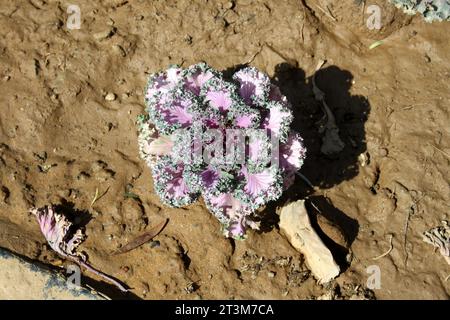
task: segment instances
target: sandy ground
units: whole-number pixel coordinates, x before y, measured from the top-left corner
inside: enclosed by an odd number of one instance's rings
[[[61,269],[65,263],[48,248],[33,217],[28,214],[29,207],[56,203],[73,212],[78,222],[86,224],[87,241],[81,245],[92,264],[134,288],[129,298],[162,299],[182,298],[191,299],[306,299],[311,298],[448,299],[450,292],[450,267],[433,247],[423,242],[421,234],[449,217],[450,150],[449,139],[450,23],[427,24],[419,17],[409,17],[382,1],[371,1],[382,8],[382,30],[367,30],[363,6],[349,0],[333,4],[329,1],[138,1],[74,1],[31,0],[0,2],[0,246]],[[200,202],[183,209],[171,209],[162,205],[154,192],[150,172],[138,155],[135,120],[144,110],[143,90],[149,74],[176,63],[185,66],[204,60],[219,70],[231,70],[241,64],[249,63],[268,73],[295,106],[295,126],[304,136],[309,151],[302,172],[317,187],[313,192],[300,178],[280,201],[266,208],[266,222],[261,232],[250,232],[246,241],[233,241],[222,237],[219,224]],[[287,201],[306,198],[312,217],[343,270],[342,274],[330,284],[320,286],[309,272],[302,256],[292,248],[277,226],[277,208]],[[328,62],[317,74],[317,81],[336,117],[346,147],[337,157],[327,158],[320,153],[320,136],[317,123],[324,115],[314,98],[310,81],[317,64],[322,58]],[[113,257],[110,253],[166,217],[170,219],[166,228],[153,242],[126,254]],[[81,29],[68,31],[66,7],[75,3],[81,8]],[[367,290],[367,280],[374,265],[380,269],[381,289]],[[113,297],[124,297],[94,277],[87,280],[102,287]],[[370,50],[369,45],[381,38],[384,44]],[[114,102],[103,99],[109,91],[116,95]],[[103,196],[91,206],[97,188]],[[390,249],[391,234],[393,248],[385,257],[373,260]]]

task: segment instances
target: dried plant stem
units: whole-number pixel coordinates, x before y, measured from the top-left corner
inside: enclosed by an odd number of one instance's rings
[[[68,260],[69,259],[76,263],[85,268],[89,271],[104,279],[113,284],[117,287],[122,291],[124,292],[128,292],[128,289],[123,286],[119,281],[108,275],[96,269],[79,257],[72,256],[68,256]]]
[[[90,206],[92,207],[93,205],[97,200],[99,191],[97,187],[96,190],[95,195],[92,201]]]
[[[331,14],[331,11],[327,5],[326,7],[328,11],[324,10],[323,8],[316,4],[315,6],[327,16],[335,22],[338,20]]]
[[[99,194],[99,190],[100,189],[96,188],[96,192],[94,197],[92,201],[90,206],[92,207],[96,201],[97,201],[105,195],[109,190],[109,186],[100,196]]]
[[[386,256],[393,250],[393,246],[392,242],[393,236],[392,234],[389,234],[390,238],[389,243],[390,241],[390,246],[389,250],[382,254],[376,257],[372,258],[372,260],[378,260],[384,257],[385,256]]]

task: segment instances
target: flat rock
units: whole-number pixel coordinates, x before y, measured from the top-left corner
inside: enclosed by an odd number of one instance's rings
[[[104,298],[82,287],[69,287],[66,280],[63,276],[40,265],[31,263],[20,257],[4,249],[0,248],[0,300],[95,300],[100,300]]]
[[[280,221],[279,225],[282,232],[286,235],[292,246],[302,253],[306,257],[306,262],[314,276],[318,279],[320,283],[324,283],[328,282],[339,275],[340,269],[334,260],[330,250],[324,244],[312,227],[304,204],[304,200],[298,200],[282,208],[280,215]]]

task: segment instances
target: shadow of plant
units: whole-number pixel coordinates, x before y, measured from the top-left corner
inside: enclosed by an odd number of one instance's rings
[[[336,66],[331,66],[318,70],[315,74],[316,85],[325,93],[325,100],[335,117],[341,139],[345,144],[344,150],[334,155],[326,155],[321,152],[322,136],[319,130],[319,124],[325,116],[320,101],[316,100],[313,92],[312,77],[305,78],[305,72],[299,68],[286,63],[282,63],[276,66],[272,82],[277,85],[292,105],[294,114],[292,129],[300,133],[307,149],[307,155],[303,166],[300,171],[303,175],[307,177],[315,188],[324,189],[332,188],[344,181],[353,179],[359,173],[358,156],[366,151],[365,130],[364,126],[370,111],[370,106],[368,100],[362,96],[351,94],[350,90],[352,85],[353,77],[351,73]],[[332,251],[337,261],[344,269],[347,265],[346,258],[348,250],[358,233],[359,227],[358,222],[333,206],[329,200],[319,195],[314,195],[314,191],[301,179],[297,177],[293,186],[287,190],[279,200],[268,204],[261,213],[261,232],[267,232],[278,226],[279,218],[276,212],[276,208],[284,203],[310,197],[306,204],[310,214],[311,222],[323,240]],[[317,227],[317,214],[321,214],[330,221],[341,229],[345,237],[347,248],[336,243]],[[225,76],[229,75],[245,66],[241,65],[223,71]],[[310,202],[320,209],[321,213],[311,209]]]

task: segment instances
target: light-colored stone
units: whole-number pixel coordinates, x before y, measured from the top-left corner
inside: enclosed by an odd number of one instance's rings
[[[115,32],[114,28],[110,27],[111,28],[107,28],[99,32],[94,33],[93,36],[95,39],[99,41],[107,38],[111,37]]]
[[[310,269],[314,276],[318,279],[320,283],[324,283],[328,282],[339,275],[340,269],[334,260],[330,251],[324,244],[312,227],[304,204],[304,200],[298,200],[282,208],[280,216],[280,221],[279,225],[282,232],[286,235],[292,246],[303,254]]]
[[[116,95],[114,93],[110,92],[105,96],[105,100],[108,101],[114,101],[116,99]]]
[[[99,300],[103,298],[82,287],[69,287],[65,278],[61,275],[37,264],[33,264],[6,250],[0,248],[0,300]]]

